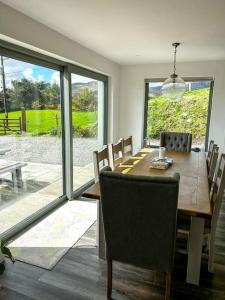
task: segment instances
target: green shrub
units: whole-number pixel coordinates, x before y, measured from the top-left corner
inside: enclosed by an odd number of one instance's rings
[[[81,137],[92,138],[97,137],[97,124],[92,124],[94,125],[91,125],[84,127],[77,126],[73,126],[72,133],[73,131],[73,136],[76,137]]]
[[[53,136],[61,136],[61,130],[56,128],[52,128],[50,131],[50,135]]]
[[[149,99],[148,106],[148,116],[147,133],[149,138],[159,138],[160,132],[164,130],[169,131],[177,131],[192,132],[194,139],[199,139],[205,136],[206,125],[207,121],[208,106],[209,94],[209,88],[205,88],[203,89],[197,90],[185,93],[182,99],[178,101],[176,100],[169,100],[161,96]]]

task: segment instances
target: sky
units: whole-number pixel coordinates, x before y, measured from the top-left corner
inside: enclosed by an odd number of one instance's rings
[[[46,82],[55,83],[53,82],[59,83],[60,77],[59,71],[56,71],[51,69],[36,65],[17,60],[9,58],[4,58],[4,67],[5,75],[6,87],[9,88],[12,86],[12,81],[15,80],[19,80],[23,78],[37,82],[40,81],[48,81]]]
[[[35,82],[42,81],[59,84],[60,82],[60,72],[55,70],[37,65],[32,64],[17,60],[5,57],[4,58],[4,67],[5,75],[6,87],[9,88],[12,86],[12,81],[15,80],[20,80],[23,78],[34,81]],[[92,81],[94,81],[93,79],[85,77],[78,75],[72,74],[72,83],[78,82],[82,82],[84,83]],[[2,87],[2,82],[0,82],[0,91]]]

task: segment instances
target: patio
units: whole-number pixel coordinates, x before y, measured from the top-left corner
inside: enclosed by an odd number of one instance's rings
[[[27,137],[1,137],[1,148],[11,148],[10,152],[0,156],[0,164],[1,168],[22,161],[28,163],[22,169],[23,188],[14,187],[7,182],[2,182],[0,186],[0,223],[1,233],[7,230],[55,200],[63,194],[62,187],[62,166],[60,163],[60,156],[56,156],[60,151],[61,144],[58,142],[60,138],[42,137],[35,138]],[[76,154],[74,162],[73,171],[74,176],[73,183],[74,191],[86,183],[94,177],[92,161],[92,149],[97,149],[96,141],[88,139],[73,139],[76,146]],[[79,144],[86,144],[87,152],[79,151]],[[11,180],[11,174],[6,172],[1,178]],[[29,152],[25,150],[29,148]],[[47,161],[52,162],[47,164]],[[29,153],[29,158],[27,155]]]

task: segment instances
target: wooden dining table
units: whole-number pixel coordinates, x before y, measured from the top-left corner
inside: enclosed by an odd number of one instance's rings
[[[188,248],[188,258],[186,282],[197,285],[199,284],[200,273],[201,265],[202,247],[204,232],[205,219],[211,218],[212,212],[209,197],[209,190],[205,152],[178,152],[166,151],[165,155],[173,159],[173,163],[168,169],[164,170],[154,169],[150,168],[152,158],[158,156],[158,150],[149,148],[145,148],[140,150],[137,154],[131,157],[123,163],[116,167],[114,171],[126,174],[153,176],[171,176],[176,172],[180,174],[180,178],[178,204],[178,215],[191,216],[191,221]],[[99,204],[99,253],[101,258],[104,258],[105,249],[103,225],[101,218],[101,210]],[[99,183],[95,183],[82,194],[86,197],[100,200],[101,197]]]

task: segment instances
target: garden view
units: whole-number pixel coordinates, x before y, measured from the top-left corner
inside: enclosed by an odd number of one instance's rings
[[[63,151],[60,76],[60,71],[6,57],[0,57],[0,167],[1,171],[0,186],[0,233],[5,231],[61,198],[65,193],[63,182]],[[99,116],[102,116],[104,85],[102,81],[76,74],[71,74],[72,108],[72,153],[73,191],[77,190],[94,178],[92,159],[92,152],[102,146],[102,131],[98,128]],[[20,179],[20,186],[14,178],[15,168],[20,169],[16,171]]]
[[[26,130],[31,136],[44,135],[61,135],[61,121],[60,98],[60,93],[59,86],[55,83],[51,84],[48,82],[35,82],[24,78],[20,80],[15,80],[11,82],[11,87],[6,90],[6,105],[9,119],[21,117],[21,108],[24,108],[26,112]],[[97,94],[96,90],[91,90],[83,84],[82,88],[76,89],[76,85],[73,86],[72,108],[73,110],[73,135],[76,137],[96,137],[97,131]],[[5,117],[3,100],[0,104],[0,119],[6,118]],[[6,134],[10,134],[9,130]]]
[[[193,145],[204,145],[206,130],[208,109],[209,95],[210,89],[211,88],[207,87],[189,91],[186,91],[182,99],[177,101],[178,100],[169,100],[160,95],[150,95],[148,102],[147,129],[147,136],[152,143],[159,144],[160,132],[163,131],[190,132],[193,136]]]

